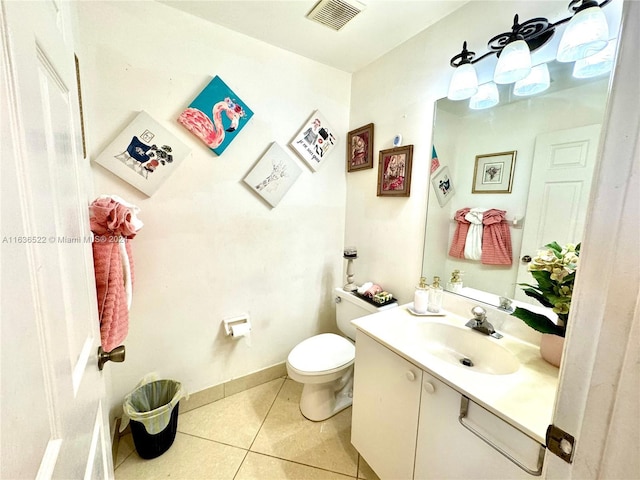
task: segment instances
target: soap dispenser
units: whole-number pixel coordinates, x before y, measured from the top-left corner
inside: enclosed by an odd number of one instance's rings
[[[443,293],[443,289],[440,285],[440,277],[434,275],[434,282],[430,287],[428,293],[428,311],[432,313],[440,313],[442,306]]]
[[[447,290],[456,293],[461,293],[463,285],[461,278],[461,274],[460,270],[456,269],[452,271],[450,281],[446,284]]]
[[[413,308],[415,313],[422,314],[426,313],[428,308],[428,288],[425,277],[421,277],[418,285],[415,290]]]

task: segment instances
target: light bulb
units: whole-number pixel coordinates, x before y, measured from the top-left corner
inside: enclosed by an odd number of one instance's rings
[[[527,96],[539,93],[549,88],[550,84],[550,74],[546,63],[544,63],[532,68],[531,73],[525,78],[516,82],[513,89],[514,96]]]
[[[531,72],[531,57],[529,48],[527,44],[524,40],[517,40],[507,44],[500,54],[494,73],[494,82],[498,84],[506,84],[513,83],[526,77]]]
[[[558,48],[557,59],[560,62],[573,62],[590,56],[605,48],[607,44],[609,36],[609,31],[606,17],[599,6],[593,6],[580,11],[571,19],[564,32]]]
[[[499,103],[499,94],[496,83],[490,82],[479,86],[477,93],[470,98],[469,105],[469,109],[478,110],[490,108]]]
[[[454,101],[468,99],[478,91],[478,85],[477,74],[475,69],[471,63],[464,63],[456,68],[452,77],[449,87],[447,98]]]
[[[613,66],[616,44],[616,39],[609,41],[607,47],[594,55],[588,57],[575,62],[573,70],[573,77],[578,78],[590,78],[610,72]]]

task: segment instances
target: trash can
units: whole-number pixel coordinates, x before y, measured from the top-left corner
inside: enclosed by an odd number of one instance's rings
[[[156,380],[139,386],[125,397],[123,407],[125,415],[129,417],[133,440],[136,450],[141,458],[148,459],[156,458],[166,452],[174,442],[177,428],[180,399],[185,396],[181,383],[173,380]]]

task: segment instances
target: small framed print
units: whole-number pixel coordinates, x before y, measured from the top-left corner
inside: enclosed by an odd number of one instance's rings
[[[439,170],[436,174],[431,177],[431,182],[437,197],[440,207],[442,207],[452,198],[455,193],[453,182],[449,173],[449,169],[445,166]]]
[[[516,159],[516,151],[502,152],[476,156],[472,189],[472,193],[502,194],[507,193],[511,193]]]
[[[366,169],[373,168],[373,150],[374,128],[374,123],[369,124],[349,132],[348,131],[347,154],[347,166],[348,172],[356,171]]]
[[[148,196],[153,195],[164,181],[175,171],[177,167],[190,152],[189,148],[155,120],[146,111],[141,111],[117,136],[100,154],[94,161],[133,186]]]
[[[406,146],[380,151],[379,156],[378,187],[377,196],[397,196],[410,197],[410,190],[412,163],[413,145]]]
[[[277,143],[274,141],[270,147],[246,176],[243,180],[247,185],[270,205],[275,208],[280,201],[292,186],[303,171],[293,158]]]
[[[307,164],[314,172],[317,171],[337,142],[338,138],[334,130],[320,112],[316,110],[302,127],[290,144],[290,146]]]

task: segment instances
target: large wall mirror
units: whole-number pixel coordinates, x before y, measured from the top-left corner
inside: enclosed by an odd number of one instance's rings
[[[429,279],[437,275],[445,285],[455,269],[462,272],[463,289],[457,293],[497,306],[499,295],[530,303],[516,283],[533,281],[527,270],[526,256],[535,256],[537,250],[550,241],[578,243],[582,240],[592,178],[598,155],[598,144],[608,96],[609,73],[588,79],[575,79],[572,75],[573,64],[548,63],[551,74],[551,86],[543,93],[528,97],[514,97],[509,85],[500,86],[500,103],[488,110],[469,110],[467,101],[454,102],[445,98],[437,102],[434,124],[433,141],[440,167],[432,175],[432,181],[446,167],[455,192],[443,200],[432,183],[428,201],[422,273]],[[512,265],[487,265],[478,260],[452,257],[449,252],[457,225],[454,219],[456,212],[464,208],[504,209],[508,221],[517,221],[509,226],[512,248]],[[477,168],[485,169],[494,158],[505,166],[512,165],[513,178],[501,178],[496,187],[482,188],[478,182]]]

